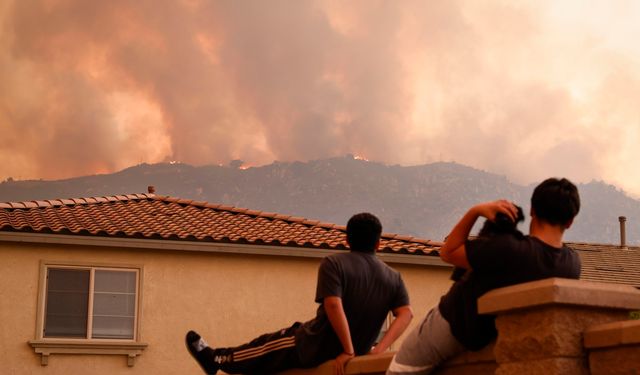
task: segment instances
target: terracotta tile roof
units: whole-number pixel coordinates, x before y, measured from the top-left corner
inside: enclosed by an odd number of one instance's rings
[[[582,268],[581,279],[591,281],[606,282],[630,285],[640,289],[640,247],[635,246],[631,246],[623,248],[615,245],[579,243],[567,243],[566,245],[578,251],[582,261]]]
[[[181,240],[331,249],[337,250],[346,249],[345,226],[274,213],[151,194],[130,194],[125,195],[85,198],[0,203],[0,231],[8,231],[97,236]],[[577,251],[582,259],[582,279],[586,280],[617,283],[640,287],[640,247],[628,247],[623,249],[618,246],[581,243],[566,243]],[[442,243],[396,234],[382,233],[381,252],[436,256]]]
[[[180,240],[303,247],[327,249],[346,249],[346,235],[344,226],[275,213],[258,211],[173,197],[159,196],[152,194],[132,194],[112,196],[72,199],[63,199],[23,202],[12,202],[0,203],[0,231],[10,231],[75,235]],[[382,238],[380,251],[387,252],[436,256],[441,243],[410,237],[384,233]]]

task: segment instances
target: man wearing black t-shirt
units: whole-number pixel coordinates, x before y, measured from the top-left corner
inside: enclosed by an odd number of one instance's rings
[[[334,254],[323,259],[319,269],[315,301],[320,304],[315,318],[304,323],[295,322],[292,326],[276,332],[263,335],[246,344],[237,347],[212,349],[197,333],[191,331],[186,334],[187,349],[207,374],[214,374],[219,370],[232,374],[265,374],[278,372],[291,368],[306,368],[316,366],[330,359],[335,359],[335,374],[343,374],[346,363],[356,355],[384,352],[404,332],[412,317],[408,295],[400,274],[378,259],[375,253],[379,246],[382,227],[378,219],[369,213],[353,215],[347,225],[347,241],[351,250],[347,253]],[[373,347],[389,311],[396,317],[382,339]]]
[[[470,270],[462,279],[454,283],[447,294],[443,296],[438,306],[432,309],[421,324],[408,335],[389,367],[386,375],[429,374],[441,363],[465,350],[480,350],[496,338],[495,317],[490,315],[478,315],[477,310],[477,299],[488,291],[502,287],[551,277],[580,278],[580,260],[576,253],[564,245],[562,240],[564,231],[570,227],[579,210],[580,202],[577,187],[566,179],[551,178],[544,181],[535,188],[531,200],[531,213],[530,234],[526,236],[511,234],[503,234],[488,238],[483,237],[472,240],[466,239],[479,216],[493,221],[499,212],[515,220],[517,213],[515,205],[504,200],[479,204],[471,208],[452,230],[440,252],[441,258],[452,265]]]

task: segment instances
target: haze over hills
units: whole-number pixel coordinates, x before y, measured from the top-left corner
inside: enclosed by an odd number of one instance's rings
[[[310,218],[342,224],[354,213],[362,211],[373,212],[381,218],[385,231],[438,240],[442,240],[463,213],[474,203],[501,198],[510,199],[521,205],[528,213],[530,195],[534,185],[524,186],[512,183],[505,177],[453,163],[437,163],[415,166],[388,165],[356,159],[350,156],[305,162],[275,162],[265,166],[242,169],[239,161],[226,166],[208,166],[196,167],[181,163],[143,164],[111,174],[87,176],[55,181],[32,180],[24,181],[6,180],[0,184],[0,201],[21,201],[75,197],[86,197],[146,192],[148,184],[155,186],[158,194],[225,204]],[[640,244],[640,201],[633,199],[612,185],[596,181],[579,185],[582,201],[581,213],[566,237],[568,241],[602,243],[619,243],[619,230],[618,216],[627,216],[627,244]],[[526,233],[528,223],[520,227]]]

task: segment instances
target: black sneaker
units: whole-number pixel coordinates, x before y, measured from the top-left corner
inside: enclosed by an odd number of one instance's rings
[[[207,375],[215,375],[219,368],[218,364],[214,361],[213,350],[209,347],[206,344],[199,334],[193,331],[190,331],[186,334],[185,341],[186,346],[189,352],[202,368]],[[200,348],[200,351],[196,350]]]

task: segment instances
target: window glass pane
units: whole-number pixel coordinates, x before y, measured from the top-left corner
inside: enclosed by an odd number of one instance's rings
[[[135,295],[116,293],[95,292],[94,297],[94,308],[93,312],[94,316],[106,315],[113,316],[134,316],[135,306]]]
[[[136,273],[131,271],[96,270],[94,284],[93,327],[92,338],[112,338],[133,339],[135,313],[136,291]]]
[[[106,292],[122,292],[135,293],[136,289],[136,272],[130,271],[100,270],[96,270],[95,274],[94,287],[95,291]]]
[[[93,323],[93,338],[112,339],[133,339],[133,333],[134,317],[94,316]]]
[[[86,338],[86,332],[88,313],[88,299],[90,270],[64,269],[58,269],[48,268],[46,303],[45,306],[45,325],[44,337],[79,337]]]

